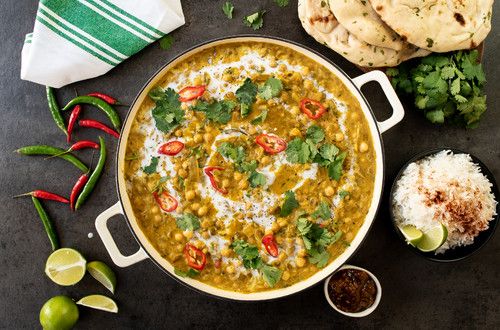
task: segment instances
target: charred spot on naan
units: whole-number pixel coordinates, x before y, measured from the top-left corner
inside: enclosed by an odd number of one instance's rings
[[[465,20],[463,16],[459,13],[454,13],[454,17],[455,19],[460,25],[465,26]]]
[[[323,33],[330,33],[334,28],[337,24],[337,21],[334,15],[330,12],[328,15],[324,16],[325,15],[320,15],[314,16],[309,18],[309,21],[312,26],[319,31]]]

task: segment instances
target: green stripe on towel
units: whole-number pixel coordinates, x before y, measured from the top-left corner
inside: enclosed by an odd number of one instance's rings
[[[120,61],[136,53],[155,40],[145,36],[142,31],[138,32],[136,27],[132,28],[120,21],[115,19],[87,1],[81,0],[42,0],[41,3],[58,15],[62,19],[73,25],[101,42],[119,54]]]

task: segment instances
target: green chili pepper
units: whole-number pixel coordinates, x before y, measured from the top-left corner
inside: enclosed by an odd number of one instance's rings
[[[51,146],[45,145],[35,145],[31,146],[26,146],[18,149],[15,151],[23,155],[39,155],[56,156],[65,160],[71,163],[82,171],[87,173],[88,167],[75,156],[70,153],[66,153],[65,154],[66,150],[59,148]]]
[[[121,121],[119,116],[112,106],[103,100],[99,98],[92,96],[77,96],[68,103],[61,111],[65,111],[71,109],[78,104],[89,104],[94,106],[103,111],[107,116],[109,118],[115,129],[119,131],[121,126]]]
[[[83,204],[93,190],[101,175],[105,164],[106,158],[106,153],[105,142],[103,138],[99,136],[100,148],[100,154],[98,162],[95,168],[87,182],[83,188],[76,202],[75,206],[75,210],[78,210]]]
[[[60,111],[59,106],[57,102],[53,88],[46,86],[46,91],[49,109],[50,109],[52,116],[56,124],[65,134],[67,136],[68,134],[65,122]]]
[[[52,221],[49,217],[42,205],[40,201],[36,198],[32,196],[32,200],[42,222],[46,232],[51,244],[52,248],[53,251],[58,249],[59,247],[59,241],[56,230]]]

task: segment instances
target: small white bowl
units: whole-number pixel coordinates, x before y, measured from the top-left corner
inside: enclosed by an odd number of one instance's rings
[[[326,299],[332,308],[338,312],[344,315],[351,317],[364,317],[372,313],[377,307],[381,299],[382,293],[382,289],[379,280],[372,273],[367,270],[360,267],[349,265],[344,265],[327,278],[324,283],[324,292]],[[355,313],[344,312],[337,307],[331,300],[329,296],[328,287],[329,282],[332,276],[339,271],[346,269],[354,269],[363,271],[369,274],[374,281],[376,285],[377,289],[377,294],[374,302],[372,306],[371,306],[365,310]]]

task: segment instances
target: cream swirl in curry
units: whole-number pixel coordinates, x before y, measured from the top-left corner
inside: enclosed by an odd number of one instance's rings
[[[285,287],[306,279],[340,255],[354,238],[370,207],[375,175],[375,154],[367,121],[357,100],[332,72],[305,56],[286,47],[264,43],[250,42],[226,44],[209,48],[193,55],[172,67],[164,76],[161,83],[149,92],[149,97],[141,106],[134,120],[127,146],[125,173],[127,189],[135,215],[142,230],[159,253],[175,267],[177,276],[188,276],[218,288],[246,293]]]

